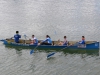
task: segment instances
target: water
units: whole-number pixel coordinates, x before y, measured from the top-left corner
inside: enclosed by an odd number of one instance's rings
[[[63,40],[63,36],[66,35],[68,40],[77,41],[81,40],[81,36],[84,35],[86,38],[86,40],[100,41],[100,33],[99,35],[100,29],[100,9],[99,11],[100,5],[100,1],[98,0],[8,0],[0,0],[0,39],[12,37],[15,33],[16,30],[18,30],[22,36],[23,40],[24,38],[23,34],[26,34],[29,38],[33,33],[39,39],[44,39],[46,34],[49,34],[53,40],[57,40],[59,39]],[[74,53],[76,54],[71,54],[69,53],[65,54],[62,52],[58,52],[51,58],[47,60],[46,57],[48,53],[44,51],[39,51],[35,53],[32,55],[29,54],[31,50],[27,49],[17,50],[13,48],[8,48],[3,45],[1,41],[0,43],[0,75],[100,75],[100,64],[99,66],[100,61],[100,57],[95,55],[80,54]]]

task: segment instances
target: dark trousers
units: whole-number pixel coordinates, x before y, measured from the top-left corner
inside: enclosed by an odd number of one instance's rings
[[[50,43],[44,42],[42,43],[40,44],[42,45],[53,45]]]
[[[16,43],[20,43],[18,42],[20,41],[16,42]]]

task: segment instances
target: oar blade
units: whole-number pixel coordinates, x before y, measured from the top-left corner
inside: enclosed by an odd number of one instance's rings
[[[24,35],[25,39],[26,39],[26,37],[28,36]]]
[[[1,40],[0,41],[6,41],[3,39]]]
[[[26,35],[24,33],[24,37],[26,37]]]
[[[47,58],[49,58],[55,54],[55,52],[53,52],[49,54],[48,53]]]
[[[30,53],[30,55],[34,53],[34,50],[31,50]]]

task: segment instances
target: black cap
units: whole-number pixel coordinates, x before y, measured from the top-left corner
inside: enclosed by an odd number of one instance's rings
[[[34,36],[33,34],[32,36]]]
[[[64,38],[67,38],[65,35]]]
[[[83,35],[82,38],[85,38]]]
[[[19,31],[16,31],[16,33],[19,33]]]

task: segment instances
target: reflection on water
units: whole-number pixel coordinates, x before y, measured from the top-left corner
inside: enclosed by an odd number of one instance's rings
[[[99,49],[66,49],[62,50],[56,49],[58,50],[53,50],[47,49],[49,50],[45,50],[41,49],[43,50],[39,49],[40,50],[36,49],[35,48],[35,52],[47,52],[45,53],[54,52],[64,52],[62,53],[66,55],[67,54],[84,54],[91,55],[95,55],[99,56]],[[16,54],[22,55],[22,50],[24,49],[28,50],[26,49],[30,50],[29,49],[32,50],[33,50],[33,48],[29,48],[20,47],[6,46],[5,45],[6,48],[15,49],[16,50]]]
[[[22,55],[22,51],[20,50],[16,50],[16,55],[17,53],[19,57],[20,56]]]
[[[28,75],[26,74],[31,75],[35,74],[37,75],[41,73],[41,75],[53,75],[51,74],[56,75],[65,75],[69,73],[71,75],[76,75],[80,74],[85,75],[83,74],[88,75],[90,73],[91,75],[91,71],[94,75],[96,74],[99,75],[99,73],[100,71],[98,70],[100,66],[98,63],[100,63],[99,58],[100,60],[99,54],[99,50],[67,50],[57,51],[53,50],[49,51],[45,50],[35,50],[35,51],[31,56],[30,53],[30,49],[23,49],[13,48],[9,48],[5,47],[7,50],[7,52],[5,52],[7,57],[8,57],[5,62],[0,65],[0,70],[1,74],[5,75],[6,74],[11,75],[13,74]],[[51,53],[52,52],[56,52],[56,54],[52,56],[52,57],[48,59],[46,58],[49,53]],[[6,67],[6,70],[3,70],[3,68],[5,69]],[[8,67],[10,68],[7,68]],[[83,72],[84,71],[86,72]]]
[[[66,53],[73,54],[84,54],[91,55],[95,55],[99,56],[99,49],[97,49],[85,50],[86,49],[82,50],[81,49],[79,50],[70,50],[64,51],[65,55]]]

